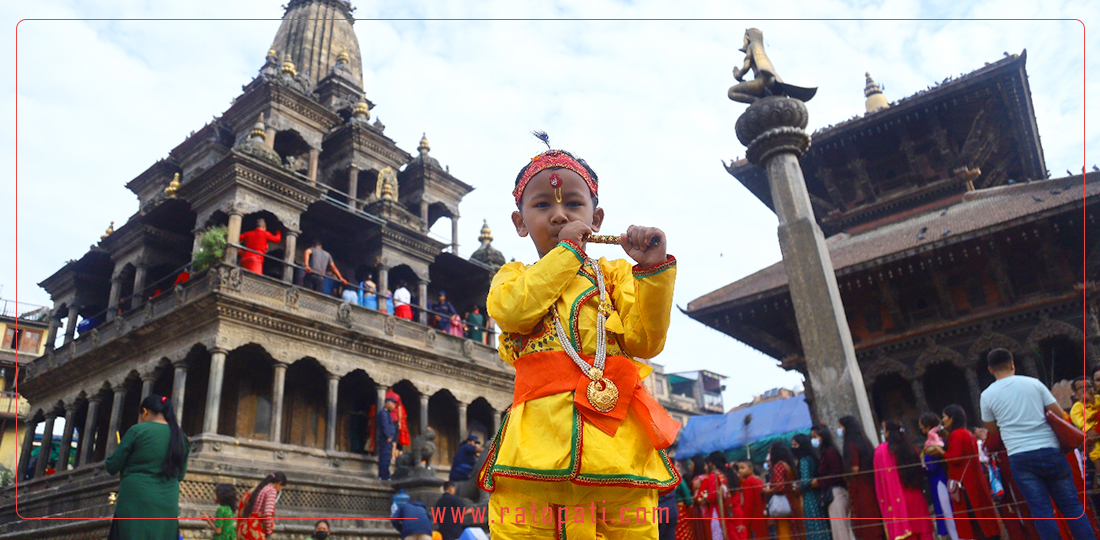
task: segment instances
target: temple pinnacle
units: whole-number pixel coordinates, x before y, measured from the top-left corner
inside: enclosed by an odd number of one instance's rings
[[[889,108],[889,104],[880,87],[871,77],[869,72],[865,72],[866,82],[864,93],[866,98],[865,108],[868,113],[876,111],[880,109]]]

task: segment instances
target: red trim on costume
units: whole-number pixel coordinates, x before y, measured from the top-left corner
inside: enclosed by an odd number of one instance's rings
[[[591,177],[585,167],[576,160],[560,150],[549,150],[534,157],[517,184],[513,192],[517,206],[520,202],[523,192],[532,177],[545,170],[553,168],[562,168],[570,170],[578,174],[586,183],[593,197],[598,197],[598,185]]]

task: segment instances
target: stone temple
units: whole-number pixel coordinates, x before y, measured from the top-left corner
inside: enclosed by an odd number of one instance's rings
[[[504,257],[491,247],[488,226],[482,230],[482,245],[470,260],[457,256],[457,237],[447,244],[427,234],[439,218],[449,218],[456,237],[460,200],[474,188],[455,177],[432,156],[426,136],[410,154],[385,135],[382,123],[370,120],[372,104],[365,96],[360,53],[347,0],[290,0],[261,70],[225,111],[127,184],[140,201],[133,217],[40,283],[54,300],[44,355],[22,369],[19,390],[31,403],[27,430],[65,425],[56,472],[46,475],[46,460],[28,467],[34,437],[25,437],[19,466],[18,517],[14,488],[0,490],[0,539],[104,538],[113,512],[109,497],[119,480],[103,471],[103,460],[117,445],[117,436],[138,421],[140,399],[151,392],[171,397],[192,449],[188,473],[181,485],[181,529],[183,538],[209,538],[198,512],[212,513],[215,484],[234,483],[242,493],[271,471],[286,471],[290,482],[279,503],[280,518],[356,518],[332,523],[340,538],[396,537],[388,521],[361,519],[388,516],[394,490],[377,480],[377,459],[368,449],[370,412],[392,390],[402,397],[412,438],[432,427],[436,435],[433,467],[445,476],[455,449],[468,432],[491,437],[512,397],[514,370],[498,358],[492,331],[482,341],[454,336],[428,327],[428,307],[443,289],[460,314],[483,305],[490,280]],[[383,292],[407,283],[419,316],[411,321],[301,286],[296,274],[306,249],[319,239],[350,284],[372,277]],[[259,274],[240,267],[241,233],[253,229],[260,218],[283,238],[270,246]],[[215,227],[225,227],[226,254],[205,269],[192,269],[186,282],[179,277]],[[305,537],[312,520],[277,521],[276,530],[288,538]]]

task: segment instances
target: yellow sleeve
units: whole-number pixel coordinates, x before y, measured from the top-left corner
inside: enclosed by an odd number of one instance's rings
[[[624,327],[624,347],[628,353],[635,357],[648,359],[656,356],[663,350],[670,321],[677,261],[671,255],[666,262],[649,268],[631,267],[626,260],[615,261],[613,301]]]
[[[529,268],[520,263],[510,263],[502,267],[493,279],[487,300],[487,312],[503,332],[529,334],[574,279],[585,259],[585,255],[578,245],[568,241],[563,241]]]
[[[1070,414],[1072,423],[1078,428],[1084,430],[1084,404],[1081,402],[1075,402],[1071,409]]]

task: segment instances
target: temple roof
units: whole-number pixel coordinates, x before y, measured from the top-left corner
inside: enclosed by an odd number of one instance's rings
[[[1083,204],[1085,198],[1100,196],[1100,173],[1015,184],[972,191],[842,233],[829,237],[826,241],[837,277],[930,249],[984,235],[996,229],[1012,226],[1028,218],[1060,213]],[[691,315],[705,311],[729,308],[757,299],[786,291],[788,279],[781,261],[744,278],[689,302],[685,312]]]
[[[314,86],[333,69],[341,52],[346,52],[349,58],[348,67],[355,83],[362,89],[362,62],[359,45],[353,27],[352,13],[354,9],[347,0],[292,0],[287,4],[283,19],[271,46],[280,60],[289,54],[298,73],[305,75]]]

